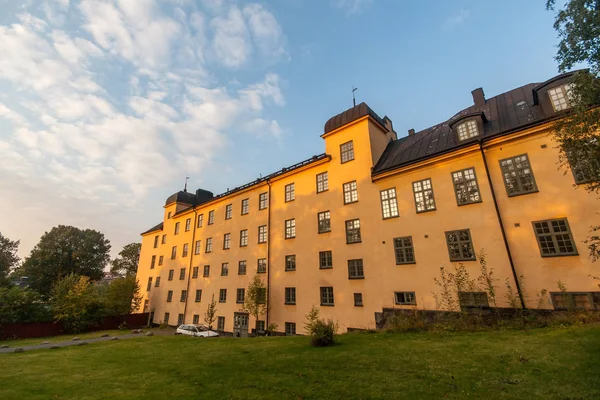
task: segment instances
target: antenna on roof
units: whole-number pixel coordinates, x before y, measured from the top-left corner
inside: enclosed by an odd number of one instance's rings
[[[353,86],[352,88],[353,104],[354,108],[356,106],[355,91],[358,89]]]
[[[188,177],[186,173],[186,175],[184,188],[184,192],[187,192],[187,183],[189,179],[189,175]]]

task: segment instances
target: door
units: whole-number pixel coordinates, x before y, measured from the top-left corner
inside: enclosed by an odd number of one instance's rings
[[[240,312],[234,312],[234,330],[233,332],[235,337],[248,337],[248,326],[249,318],[248,313]]]

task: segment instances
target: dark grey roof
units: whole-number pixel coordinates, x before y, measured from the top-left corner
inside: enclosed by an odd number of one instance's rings
[[[389,143],[386,149],[373,169],[373,175],[389,170],[397,168],[470,145],[475,142],[514,131],[552,119],[557,114],[547,112],[538,104],[536,91],[557,80],[569,78],[574,72],[554,77],[543,83],[531,83],[493,97],[486,100],[482,106],[473,105],[459,112],[446,121],[411,135]],[[459,120],[476,115],[482,116],[484,121],[483,126],[484,130],[482,135],[459,143],[456,135],[451,128]]]
[[[168,197],[166,201],[165,206],[175,202],[177,203],[181,203],[193,205],[197,204],[197,199],[195,194],[187,192],[188,191],[180,191]]]
[[[358,105],[351,108],[329,119],[326,123],[324,127],[324,134],[332,131],[353,121],[361,118],[367,115],[369,115],[385,127],[386,125],[384,121],[385,117],[383,119],[376,114],[364,101]]]
[[[148,230],[140,234],[142,235],[156,231],[160,230],[161,232],[163,228],[163,222],[161,222]]]

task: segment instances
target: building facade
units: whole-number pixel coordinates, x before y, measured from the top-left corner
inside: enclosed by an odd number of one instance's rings
[[[551,133],[553,121],[568,111],[569,73],[538,84],[529,84],[486,100],[481,89],[472,91],[474,104],[443,123],[398,139],[389,117],[380,118],[364,102],[328,120],[324,130],[325,153],[217,196],[203,190],[176,193],[167,199],[162,222],[142,234],[142,248],[137,276],[145,296],[142,310],[152,312],[154,323],[202,323],[208,305],[214,297],[217,303],[217,329],[228,332],[252,330],[256,321],[242,309],[246,289],[257,273],[267,286],[268,312],[259,318],[259,330],[274,322],[286,334],[303,333],[306,313],[314,306],[320,307],[321,317],[335,319],[342,328],[374,328],[377,314],[386,308],[436,309],[440,266],[450,272],[461,263],[473,279],[480,275],[479,252],[485,252],[488,268],[493,268],[497,306],[509,307],[507,283],[528,307],[562,308],[567,295],[579,308],[600,309],[600,292],[591,275],[598,275],[583,243],[600,208],[597,199],[578,186],[592,179],[574,163],[570,174],[558,168],[558,150]],[[484,289],[472,288],[460,294],[460,307],[493,306]],[[540,300],[536,297],[544,288],[549,292]],[[559,293],[558,281],[568,293]]]

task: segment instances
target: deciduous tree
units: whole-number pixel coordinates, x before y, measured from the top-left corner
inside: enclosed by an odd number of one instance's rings
[[[213,295],[211,302],[209,304],[204,316],[204,321],[208,326],[209,329],[212,329],[213,325],[215,322],[217,317],[216,314],[217,313],[216,302]]]
[[[12,241],[0,233],[0,286],[8,286],[8,276],[12,269],[16,266],[19,261],[19,257],[17,256],[17,252],[19,244],[19,241]]]
[[[135,276],[130,275],[121,278],[115,279],[109,284],[105,291],[105,311],[107,315],[119,316],[129,314],[139,309],[143,297],[140,291],[139,283]]]
[[[40,294],[30,289],[15,286],[11,287],[0,287],[0,325],[8,323],[15,323],[34,322],[51,320],[51,314],[47,305],[42,300]]]
[[[100,292],[99,287],[93,284],[89,277],[72,274],[69,274],[57,282],[53,288],[51,300],[54,319],[63,323],[66,329],[73,332],[80,332],[85,330],[95,323],[99,322],[103,316],[103,302]]]
[[[116,275],[125,276],[136,275],[141,249],[141,243],[131,243],[124,246],[122,250],[119,252],[118,257],[111,261],[111,267],[110,272]]]
[[[266,301],[267,297],[267,290],[263,281],[259,275],[255,275],[252,281],[246,290],[243,308],[246,311],[255,318],[255,328],[258,332],[258,321],[261,315],[265,314],[267,307]]]

